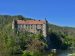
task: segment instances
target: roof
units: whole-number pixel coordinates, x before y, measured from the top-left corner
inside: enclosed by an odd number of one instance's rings
[[[45,24],[46,22],[47,21],[39,20],[17,20],[17,24]]]

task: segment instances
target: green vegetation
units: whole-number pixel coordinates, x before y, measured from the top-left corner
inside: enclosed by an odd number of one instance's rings
[[[75,47],[74,41],[75,43],[75,37],[74,39],[75,35],[75,28],[67,27],[62,27],[50,24],[48,24],[49,26],[49,30],[48,28],[49,33],[48,38],[47,36],[46,41],[44,38],[42,34],[34,35],[36,34],[30,35],[31,34],[27,32],[23,32],[15,33],[12,29],[12,21],[15,20],[19,19],[24,20],[28,20],[32,18],[26,18],[20,15],[16,16],[2,15],[0,15],[0,56],[52,56],[50,55],[54,56],[55,53],[51,52],[51,49],[62,49],[60,50],[69,49],[71,47]]]

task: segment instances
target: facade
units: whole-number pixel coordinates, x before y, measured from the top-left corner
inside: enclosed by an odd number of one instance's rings
[[[34,34],[38,34],[42,33],[44,37],[46,37],[48,32],[47,29],[48,29],[47,24],[48,23],[45,19],[45,21],[41,20],[13,20],[12,25],[12,29],[16,29],[16,31],[26,31]]]

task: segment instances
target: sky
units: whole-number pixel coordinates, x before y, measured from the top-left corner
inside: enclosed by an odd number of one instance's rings
[[[50,23],[61,26],[66,26],[75,27],[75,0],[0,0],[0,15],[23,15],[25,17],[34,18],[32,19],[37,19],[40,20],[38,19],[44,20],[46,18],[48,21]]]

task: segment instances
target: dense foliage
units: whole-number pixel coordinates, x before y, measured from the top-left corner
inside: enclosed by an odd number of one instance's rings
[[[43,34],[34,35],[36,34],[29,35],[31,34],[27,32],[23,32],[15,33],[13,29],[12,31],[12,21],[15,20],[19,19],[24,20],[28,20],[32,18],[26,18],[20,15],[16,16],[1,15],[0,16],[0,56],[47,56],[51,55],[51,49],[61,49],[62,50],[67,49],[73,46],[74,48],[75,37],[74,39],[75,35],[75,28],[70,28],[72,27],[68,28],[70,27],[61,27],[54,25],[50,24],[48,25],[49,27],[48,32],[49,30],[49,34],[47,38],[46,39],[41,35]]]

